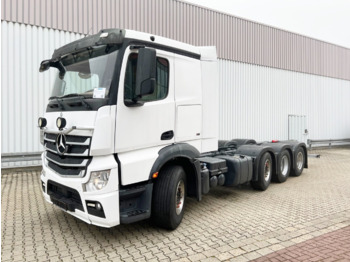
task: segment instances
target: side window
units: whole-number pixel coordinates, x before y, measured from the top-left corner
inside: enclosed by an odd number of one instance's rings
[[[168,93],[169,81],[169,64],[168,60],[163,58],[157,57],[157,66],[156,85],[155,89],[153,93],[149,95],[144,96],[139,100],[146,102],[155,101],[165,99]],[[137,60],[138,54],[132,53],[128,58],[124,86],[124,100],[132,100],[134,97],[136,81],[136,76]]]

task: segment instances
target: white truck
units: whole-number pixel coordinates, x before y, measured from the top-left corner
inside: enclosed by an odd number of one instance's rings
[[[272,180],[283,183],[290,174],[297,176],[308,166],[306,144],[295,141],[275,141],[259,143],[251,139],[218,140],[219,86],[216,47],[198,47],[161,37],[129,30],[108,29],[68,44],[54,51],[51,59],[42,61],[39,71],[45,71],[53,67],[58,71],[45,115],[38,119],[42,144],[45,149],[42,155],[42,168],[41,179],[43,194],[48,202],[58,206],[68,213],[88,223],[103,227],[109,227],[150,218],[158,226],[175,230],[183,218],[187,196],[199,200],[215,186],[235,186],[249,182],[254,189],[266,190]]]

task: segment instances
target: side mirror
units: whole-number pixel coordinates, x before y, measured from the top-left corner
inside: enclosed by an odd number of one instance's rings
[[[59,78],[62,79],[63,79],[66,72],[66,70],[61,61],[56,61],[54,62],[50,60],[43,60],[40,65],[39,72],[43,72],[47,70],[51,67],[54,67],[58,69],[59,71]]]
[[[135,99],[136,101],[140,98],[145,95],[152,94],[154,91],[156,83],[156,50],[149,48],[140,48],[139,50],[136,71],[136,78]]]
[[[49,69],[50,67],[51,61],[49,60],[45,60],[43,61],[42,61],[40,65],[39,72],[43,72]]]

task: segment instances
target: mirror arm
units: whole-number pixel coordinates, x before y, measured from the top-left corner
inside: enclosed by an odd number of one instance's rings
[[[58,69],[60,73],[59,74],[60,79],[63,79],[66,72],[66,70],[61,61],[57,61],[59,62],[56,62],[53,66],[57,68]]]

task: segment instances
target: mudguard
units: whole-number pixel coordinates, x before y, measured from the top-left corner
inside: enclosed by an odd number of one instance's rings
[[[280,162],[280,158],[279,157],[281,152],[285,149],[289,151],[291,155],[291,165],[293,169],[297,168],[295,166],[296,152],[299,147],[303,148],[305,157],[304,160],[304,168],[308,168],[307,148],[305,143],[296,141],[297,140],[283,140],[285,141],[280,141],[272,143],[273,142],[265,142],[261,144],[263,144],[272,147],[275,151],[275,153],[277,157],[277,169],[279,173],[280,171],[280,166],[279,168]]]
[[[294,160],[296,157],[295,153],[299,147],[303,148],[305,157],[304,168],[308,168],[308,162],[307,151],[307,147],[305,143],[297,141],[298,140],[284,140],[276,143],[265,143],[270,146],[272,145],[270,144],[277,144],[275,145],[282,144],[287,144],[291,146],[293,154],[292,159],[293,157],[293,164],[295,163]],[[294,165],[293,166],[294,168]]]
[[[186,175],[192,176],[195,183],[195,190],[194,194],[199,202],[201,199],[201,174],[200,161],[197,159],[200,155],[199,151],[194,147],[188,144],[182,143],[170,145],[161,149],[158,153],[158,157],[152,167],[150,174],[149,179],[152,179],[152,173],[159,172],[164,165],[172,161],[180,160],[180,162],[190,169],[191,173]]]

